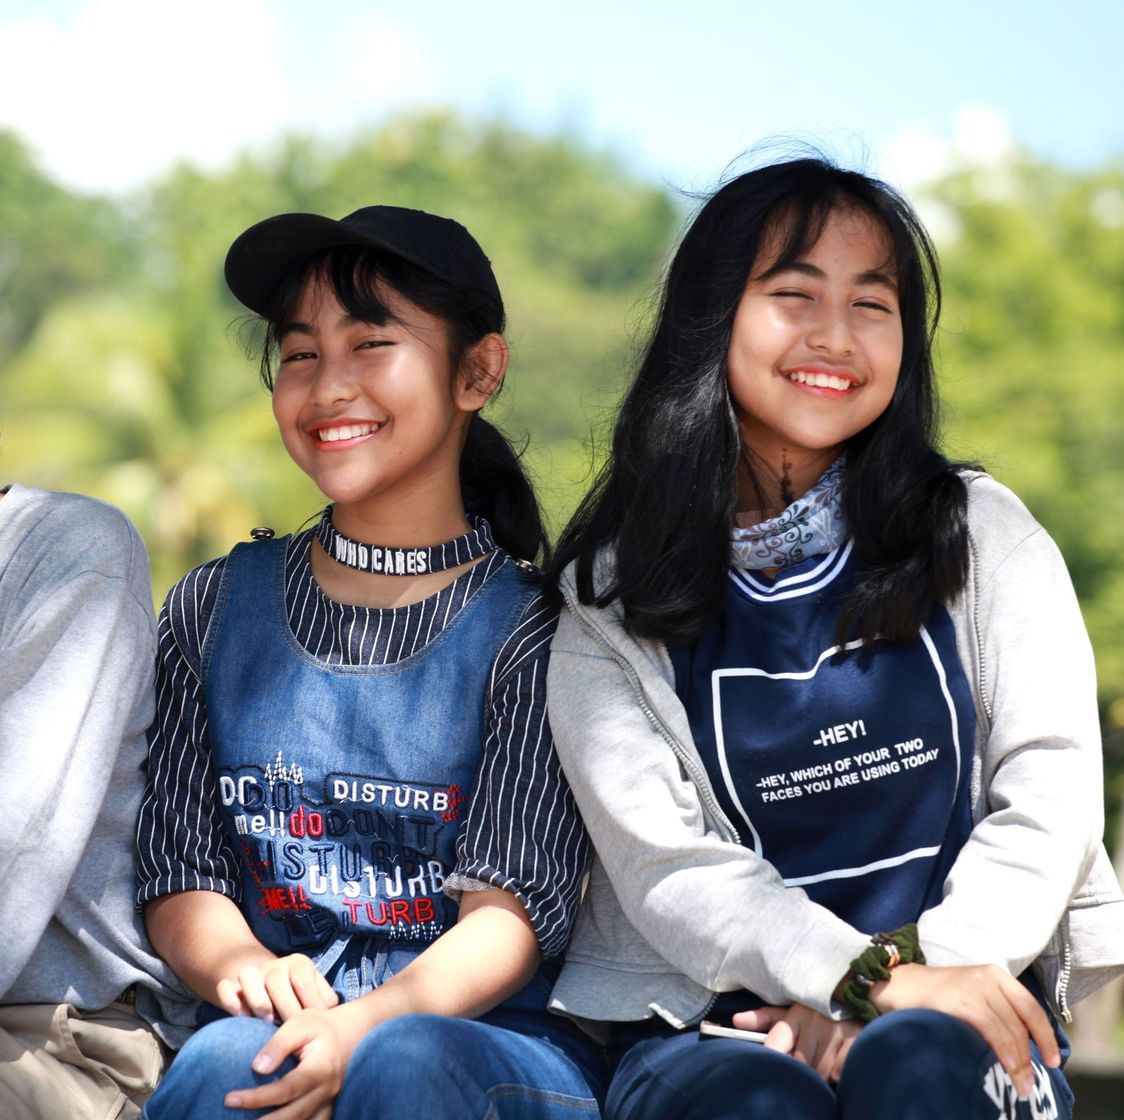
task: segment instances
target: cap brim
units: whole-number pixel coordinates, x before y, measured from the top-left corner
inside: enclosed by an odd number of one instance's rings
[[[266,219],[245,230],[231,245],[225,261],[225,277],[231,291],[239,301],[258,315],[269,316],[279,286],[284,277],[302,261],[317,251],[341,245],[364,245],[387,250],[410,260],[410,255],[399,246],[366,233],[344,222],[309,213],[288,213]]]

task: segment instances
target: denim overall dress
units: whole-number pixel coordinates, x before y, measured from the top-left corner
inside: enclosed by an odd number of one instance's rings
[[[219,804],[226,832],[241,864],[241,908],[258,940],[278,955],[299,952],[312,958],[343,1000],[355,999],[397,972],[456,921],[456,906],[441,890],[455,862],[455,845],[480,760],[490,674],[496,656],[537,591],[516,565],[506,565],[490,577],[442,632],[407,659],[385,666],[327,666],[299,645],[288,626],[285,596],[286,538],[238,545],[229,556],[203,652],[203,680]]]

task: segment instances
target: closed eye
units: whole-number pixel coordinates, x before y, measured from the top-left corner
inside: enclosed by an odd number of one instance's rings
[[[311,360],[316,358],[316,353],[312,351],[294,351],[281,357],[281,362],[284,363],[306,360]]]
[[[355,349],[359,350],[366,349],[374,349],[393,346],[395,343],[389,340],[372,339],[365,340],[357,345]]]
[[[862,300],[856,302],[855,306],[859,307],[883,312],[889,314],[893,314],[893,309],[887,305],[879,301],[873,300]]]
[[[808,293],[797,290],[779,290],[769,294],[775,298],[788,298],[809,299],[813,298]]]

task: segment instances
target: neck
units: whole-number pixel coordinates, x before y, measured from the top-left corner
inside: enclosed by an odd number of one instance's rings
[[[436,594],[484,558],[478,558],[457,567],[415,576],[384,575],[354,570],[338,563],[326,554],[315,536],[311,546],[311,566],[314,579],[326,596],[339,603],[372,608],[389,608],[405,606],[420,602]]]
[[[441,544],[467,533],[470,528],[458,490],[442,503],[425,502],[335,503],[332,520],[337,531],[358,542],[381,547],[415,549]],[[405,606],[431,597],[478,562],[480,557],[453,568],[413,575],[388,575],[367,571],[359,571],[339,563],[325,552],[318,539],[313,537],[311,563],[313,576],[324,594],[335,601],[351,605],[378,608]]]
[[[419,495],[407,500],[350,503],[337,501],[334,505],[333,523],[343,535],[365,543],[393,547],[419,548],[442,543],[464,534],[470,529],[458,486],[441,497],[440,501],[424,500],[429,496]]]
[[[838,455],[839,449],[834,447],[823,451],[794,453],[782,450],[777,461],[767,460],[743,444],[738,470],[736,507],[738,512],[755,511],[765,514],[760,520],[777,515],[802,496],[816,483]]]

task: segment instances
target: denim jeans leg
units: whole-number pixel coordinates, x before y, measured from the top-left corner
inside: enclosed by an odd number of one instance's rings
[[[1061,1070],[1045,1068],[1036,1044],[1030,1044],[1036,1084],[1031,1100],[1017,1101],[1015,1089],[990,1048],[973,1028],[949,1015],[926,1009],[897,1011],[878,1018],[864,1028],[851,1048],[838,1089],[843,1120],[944,1120],[947,1116],[973,1120],[1069,1120],[1073,1111],[1073,1095]]]
[[[605,1120],[837,1120],[837,1107],[834,1093],[817,1073],[793,1058],[750,1042],[719,1038],[703,1038],[691,1029],[669,1036],[656,1036],[636,1042],[622,1055],[614,1073],[605,1108]]]
[[[594,1120],[599,1117],[600,1070],[581,1061],[581,1045],[574,1047],[552,1041],[549,1031],[536,1030],[537,1037],[490,1023],[417,1013],[388,1021],[370,1032],[353,1054],[334,1112],[334,1120],[368,1120],[372,1117],[392,1116],[399,1120]],[[528,1015],[528,1023],[545,1019]]]
[[[144,1120],[213,1120],[218,1117],[227,1116],[248,1120],[263,1115],[270,1110],[226,1110],[222,1104],[226,1094],[232,1090],[253,1088],[273,1081],[294,1067],[293,1060],[287,1060],[274,1075],[260,1076],[251,1069],[251,1060],[277,1029],[275,1025],[247,1017],[230,1017],[212,1022],[195,1033],[178,1053],[143,1112]]]

